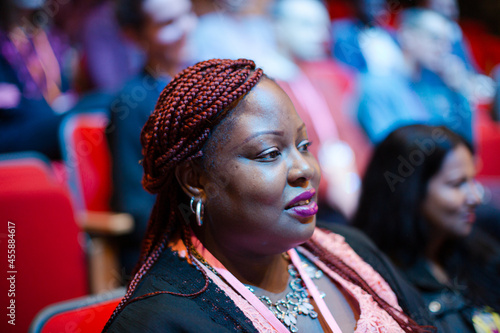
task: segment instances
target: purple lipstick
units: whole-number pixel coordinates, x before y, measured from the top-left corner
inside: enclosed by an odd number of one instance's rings
[[[290,211],[299,216],[305,218],[314,216],[318,211],[318,207],[317,202],[311,201],[314,196],[316,192],[314,188],[304,192],[299,195],[290,201],[285,208],[285,209]]]

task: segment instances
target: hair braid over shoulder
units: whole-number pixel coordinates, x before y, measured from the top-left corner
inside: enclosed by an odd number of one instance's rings
[[[136,274],[130,283],[126,294],[111,316],[103,331],[106,331],[116,316],[127,305],[138,300],[161,293],[167,293],[186,297],[195,296],[205,291],[208,286],[208,278],[203,269],[199,270],[204,274],[206,283],[202,289],[191,294],[182,294],[162,291],[144,295],[131,299],[131,296],[139,283],[156,261],[167,245],[169,237],[174,230],[182,230],[187,246],[189,241],[179,208],[179,197],[180,187],[175,179],[175,167],[181,163],[203,155],[202,150],[212,130],[231,108],[232,104],[247,93],[256,85],[263,74],[262,69],[257,69],[253,61],[244,59],[230,60],[213,59],[198,63],[179,72],[160,94],[154,110],[144,126],[141,134],[144,174],[142,182],[144,188],[149,192],[158,195],[149,221]]]
[[[370,295],[372,296],[373,300],[393,318],[406,333],[426,333],[436,332],[435,328],[431,326],[422,326],[417,323],[402,311],[395,308],[387,302],[373,290],[367,282],[352,268],[337,256],[324,250],[317,242],[312,239],[302,245],[313,254],[319,258],[326,266],[346,280],[358,286]]]

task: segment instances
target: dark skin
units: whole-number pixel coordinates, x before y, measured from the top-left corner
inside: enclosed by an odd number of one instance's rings
[[[289,275],[287,271],[288,261],[283,258],[282,253],[306,241],[311,237],[315,227],[315,216],[299,216],[289,206],[290,201],[305,192],[317,189],[320,178],[319,165],[307,148],[309,144],[304,124],[297,114],[288,96],[271,80],[263,78],[214,131],[205,150],[204,163],[188,162],[176,168],[176,177],[184,191],[190,197],[201,198],[204,205],[203,227],[198,227],[193,223],[193,230],[205,247],[241,282],[259,287],[271,292],[279,292],[285,290]],[[317,200],[316,195],[309,201],[301,204],[306,205]]]

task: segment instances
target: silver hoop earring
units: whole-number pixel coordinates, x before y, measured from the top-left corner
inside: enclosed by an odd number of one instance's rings
[[[196,200],[194,196],[192,198],[191,196],[190,204],[190,208],[192,213],[195,214],[195,209],[193,208],[193,204],[195,200]]]
[[[201,215],[202,214],[203,204],[201,199],[200,198],[197,202],[196,209],[196,219],[198,226],[200,226],[201,227],[203,223]]]
[[[202,218],[203,204],[201,199],[198,199],[193,196],[190,201],[190,208],[192,212],[192,213],[196,215],[196,219],[198,226],[200,226],[201,227],[203,223]],[[196,211],[195,209],[193,206],[193,205],[196,200]]]

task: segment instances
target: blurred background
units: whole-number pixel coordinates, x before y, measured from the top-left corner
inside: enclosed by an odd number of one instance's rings
[[[347,223],[356,209],[361,179],[374,147],[397,127],[415,123],[443,125],[467,139],[475,148],[479,181],[482,185],[483,203],[478,211],[478,224],[499,238],[500,176],[500,124],[500,20],[500,2],[493,0],[203,0],[1,0],[0,9],[0,251],[15,250],[14,262],[2,260],[2,272],[15,272],[15,283],[1,279],[2,308],[15,298],[15,327],[2,320],[1,331],[25,332],[38,312],[53,303],[90,295],[105,295],[97,300],[116,298],[115,290],[129,282],[155,197],[142,190],[140,132],[163,88],[178,71],[201,60],[213,58],[250,58],[287,92],[305,123],[323,172],[319,218],[332,223]],[[87,323],[103,323],[90,318]],[[14,296],[6,292],[14,287]]]

